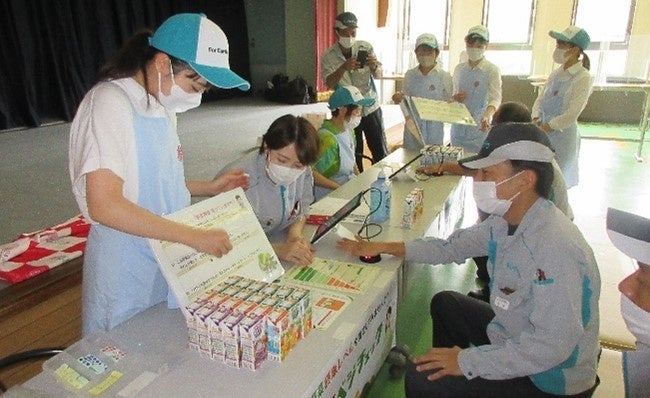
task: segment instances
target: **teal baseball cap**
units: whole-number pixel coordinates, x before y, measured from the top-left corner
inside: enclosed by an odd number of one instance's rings
[[[590,37],[586,31],[576,26],[572,26],[567,27],[563,32],[555,31],[549,31],[549,35],[554,39],[562,41],[571,43],[577,46],[584,51],[589,46],[590,42]]]
[[[229,46],[227,37],[220,27],[208,19],[204,14],[188,13],[182,13],[171,16],[157,29],[149,40],[149,44],[153,47],[170,55],[188,63],[195,71],[213,85],[223,89],[237,88],[243,91],[250,89],[250,83],[239,76],[229,68]]]
[[[374,99],[370,98],[365,98],[357,88],[353,86],[338,86],[330,97],[328,104],[328,106],[332,111],[343,106],[350,105],[369,106],[374,103]]]

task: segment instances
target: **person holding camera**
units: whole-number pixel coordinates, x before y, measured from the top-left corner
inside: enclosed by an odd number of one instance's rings
[[[363,151],[363,136],[365,135],[367,145],[371,153],[373,163],[380,161],[388,154],[382,114],[374,81],[381,76],[381,66],[374,53],[372,45],[368,42],[356,39],[357,19],[352,12],[343,12],[336,17],[335,30],[338,41],[325,52],[321,60],[322,77],[327,86],[332,90],[340,85],[357,87],[365,98],[374,99],[373,105],[363,106],[361,123],[355,130],[356,147],[358,152]],[[363,171],[362,156],[358,153],[355,158],[359,171]]]

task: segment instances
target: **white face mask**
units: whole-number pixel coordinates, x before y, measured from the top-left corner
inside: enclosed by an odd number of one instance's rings
[[[477,207],[482,211],[486,213],[502,216],[506,213],[512,204],[512,202],[521,192],[517,193],[509,199],[499,199],[497,196],[497,186],[505,183],[513,179],[524,172],[520,170],[520,172],[498,183],[498,184],[492,181],[473,181],[473,194]]]
[[[639,307],[626,296],[622,294],[621,297],[621,312],[624,320],[630,332],[634,335],[637,340],[637,350],[650,350],[650,312],[645,311]]]
[[[353,37],[344,37],[339,35],[339,37],[338,41],[341,46],[347,49],[350,49],[354,43],[355,42],[355,38]]]
[[[475,62],[483,58],[483,57],[485,50],[484,48],[468,48],[466,49],[467,55],[469,60]]]
[[[564,50],[560,48],[555,48],[554,52],[553,53],[553,61],[556,63],[560,64],[564,64],[566,61],[566,51],[568,50]]]
[[[418,63],[423,67],[427,68],[432,67],[435,65],[436,61],[436,57],[434,56],[416,56]]]
[[[283,166],[278,164],[272,163],[267,154],[266,171],[270,179],[277,185],[288,185],[294,182],[305,170],[305,168],[296,169],[294,168]]]
[[[360,125],[361,120],[361,116],[351,116],[349,120],[345,122],[345,128],[348,130],[353,130]]]
[[[198,107],[201,103],[202,97],[202,92],[190,93],[185,92],[182,88],[175,83],[173,71],[170,61],[170,69],[172,81],[172,87],[169,95],[166,95],[162,92],[161,75],[160,71],[158,74],[158,100],[167,110],[179,113]]]

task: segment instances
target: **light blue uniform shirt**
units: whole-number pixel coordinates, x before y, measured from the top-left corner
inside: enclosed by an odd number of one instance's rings
[[[464,375],[469,379],[477,377],[496,380],[528,376],[539,389],[550,394],[569,395],[582,392],[594,386],[596,378],[597,358],[599,351],[599,316],[600,276],[593,252],[575,225],[548,200],[539,198],[528,211],[514,233],[509,236],[507,222],[499,216],[490,216],[485,221],[470,228],[458,230],[447,239],[421,239],[406,243],[406,260],[423,263],[463,263],[466,258],[489,255],[488,270],[490,277],[490,304],[496,315],[486,329],[491,344],[463,349],[459,355],[459,364]]]
[[[441,69],[438,62],[436,66],[425,75],[420,70],[418,66],[407,71],[404,78],[404,95],[446,101],[451,99],[453,88],[451,75],[447,72]],[[425,145],[442,145],[444,138],[444,126],[442,122],[427,120],[423,120],[418,118],[418,122],[421,134]],[[404,139],[404,147],[408,149],[419,149],[422,147],[415,138],[405,130]]]
[[[451,124],[451,145],[463,147],[466,152],[475,153],[479,152],[488,131],[480,131],[480,124],[481,118],[488,106],[492,105],[497,109],[501,102],[502,95],[501,90],[501,75],[497,66],[483,58],[476,67],[472,68],[467,61],[456,66],[453,76],[454,93],[465,92],[467,96],[464,103],[477,124],[476,126],[472,126],[457,124]]]
[[[266,155],[256,151],[229,165],[227,168],[242,168],[250,177],[250,186],[245,192],[263,229],[271,242],[284,241],[287,228],[300,219],[308,216],[309,207],[313,200],[313,192],[314,184],[313,175],[310,167],[306,167],[304,172],[292,183],[288,185],[276,185],[268,176],[266,170]]]

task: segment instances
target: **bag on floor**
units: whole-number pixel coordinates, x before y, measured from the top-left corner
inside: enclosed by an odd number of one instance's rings
[[[313,88],[309,86],[307,82],[300,76],[299,76],[289,81],[287,76],[283,74],[276,74],[273,77],[269,85],[264,94],[265,99],[271,101],[292,104],[307,104],[313,102],[314,95]]]

